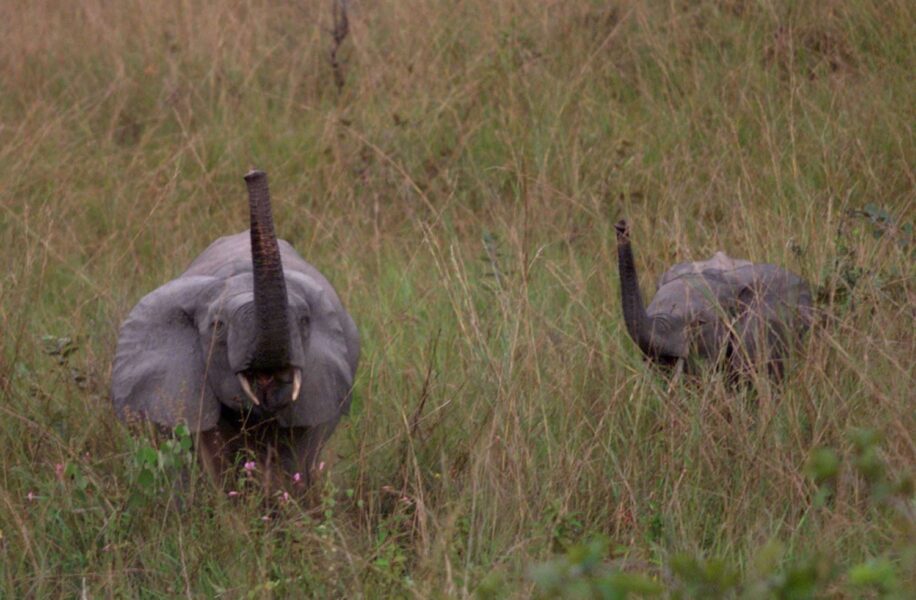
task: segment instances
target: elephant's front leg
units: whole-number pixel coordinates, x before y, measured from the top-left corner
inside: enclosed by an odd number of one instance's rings
[[[320,463],[320,453],[325,443],[335,428],[339,419],[335,419],[325,423],[310,427],[297,427],[284,429],[280,449],[280,459],[284,469],[293,484],[293,488],[301,492],[309,488],[315,482]]]
[[[216,428],[198,433],[196,442],[197,452],[203,469],[211,479],[219,486],[224,485],[227,474],[232,466],[231,456],[232,437],[226,435],[221,426]]]

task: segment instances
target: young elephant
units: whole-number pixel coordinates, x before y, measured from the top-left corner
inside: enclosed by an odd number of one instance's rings
[[[812,297],[807,283],[789,271],[771,264],[754,264],[747,260],[733,259],[719,251],[708,261],[685,263],[674,266],[662,276],[655,297],[646,309],[643,304],[630,239],[628,224],[622,220],[616,224],[618,257],[623,314],[628,333],[647,357],[660,363],[673,366],[679,363],[689,365],[692,358],[698,356],[726,366],[732,375],[749,374],[756,366],[765,366],[773,378],[782,379],[785,359],[791,345],[803,337],[812,320]]]
[[[329,282],[288,244],[275,235],[266,173],[254,170],[246,175],[250,208],[250,231],[218,239],[193,261],[183,274],[144,297],[132,310],[121,328],[112,372],[111,393],[116,413],[123,420],[146,419],[168,430],[182,422],[199,435],[198,451],[206,468],[216,476],[224,475],[239,449],[255,450],[262,468],[274,479],[278,477],[277,463],[288,473],[300,473],[307,483],[317,462],[321,447],[350,406],[350,393],[360,354],[358,331]]]

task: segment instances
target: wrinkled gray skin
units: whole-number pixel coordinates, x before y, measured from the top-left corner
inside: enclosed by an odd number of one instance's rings
[[[732,259],[720,251],[707,261],[678,264],[661,277],[656,294],[647,308],[643,304],[626,220],[616,224],[622,306],[627,331],[646,356],[661,364],[673,366],[679,364],[695,368],[692,358],[699,357],[727,367],[732,375],[746,375],[762,366],[777,380],[783,377],[785,359],[792,346],[802,339],[812,320],[812,297],[807,283],[787,270],[768,264],[754,264],[746,260]]]
[[[145,419],[167,430],[182,422],[199,435],[199,449],[206,467],[217,476],[224,474],[240,450],[254,451],[263,465],[279,463],[288,473],[300,472],[306,481],[316,465],[320,449],[350,405],[350,392],[359,359],[359,337],[355,326],[330,283],[274,232],[266,174],[255,170],[246,176],[251,214],[251,230],[216,240],[178,277],[147,295],[134,307],[121,328],[112,373],[111,397],[121,420]],[[302,385],[293,399],[297,378]],[[242,383],[250,385],[251,395],[245,393]]]

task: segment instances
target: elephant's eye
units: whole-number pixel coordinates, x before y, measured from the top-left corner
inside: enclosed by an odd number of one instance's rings
[[[310,326],[310,315],[301,315],[299,318],[299,322],[300,328],[307,331]]]
[[[212,334],[216,337],[223,337],[225,333],[226,328],[224,322],[216,318],[211,324],[211,330]]]

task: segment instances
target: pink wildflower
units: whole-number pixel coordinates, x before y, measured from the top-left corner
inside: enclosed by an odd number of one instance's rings
[[[318,471],[321,472],[324,470],[325,466],[325,462],[320,462],[318,466]]]
[[[33,502],[39,499],[39,496],[32,491],[29,491],[26,497],[28,500]]]
[[[245,471],[250,473],[251,472],[256,468],[256,462],[254,461],[248,461],[244,463],[243,467]]]
[[[55,474],[56,478],[60,481],[64,481],[65,467],[63,463],[56,463],[55,466]]]
[[[296,483],[300,483],[302,479],[302,477],[300,472],[296,472],[293,476],[293,481]]]
[[[228,496],[231,497],[238,497],[240,494],[240,492],[233,490],[228,492]]]

